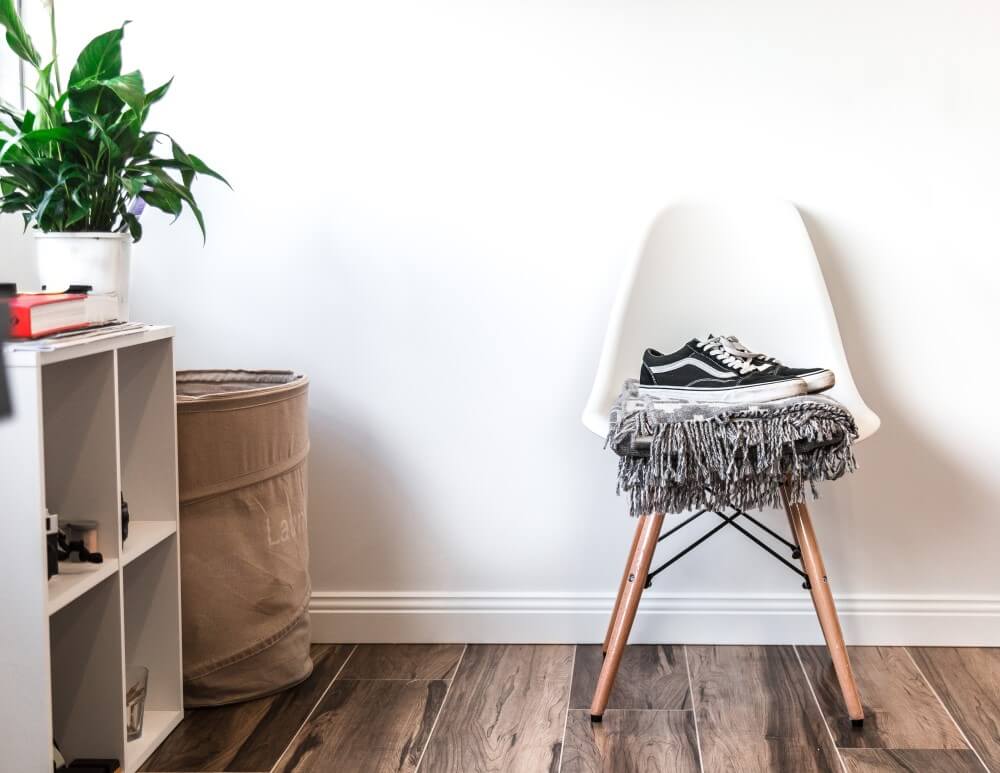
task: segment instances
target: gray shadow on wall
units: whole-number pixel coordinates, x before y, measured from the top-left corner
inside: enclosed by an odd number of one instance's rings
[[[921,593],[941,592],[939,582],[948,582],[952,560],[994,560],[980,536],[986,511],[1000,507],[987,505],[992,492],[964,470],[946,449],[937,446],[932,437],[921,429],[919,417],[901,411],[900,390],[921,388],[919,383],[900,383],[872,348],[870,332],[876,324],[870,309],[856,302],[857,297],[848,274],[840,269],[845,263],[835,238],[818,217],[800,210],[818,257],[836,314],[841,334],[858,390],[883,421],[879,432],[858,448],[861,470],[852,481],[852,534],[842,531],[830,535],[844,558],[845,573],[838,583],[839,591],[850,591],[850,577],[863,577],[867,568],[856,563],[858,553],[887,562],[909,564],[906,592]],[[861,531],[869,541],[864,551],[852,551],[851,544]],[[844,502],[842,496],[831,496],[834,507]],[[868,592],[881,590],[865,585]],[[948,583],[949,593],[958,590]],[[941,422],[941,414],[932,418]]]
[[[370,431],[345,414],[328,411],[331,395],[320,396],[317,389],[311,397],[310,418],[311,445],[309,461],[309,502],[310,564],[314,591],[375,591],[407,587],[408,561],[422,554],[418,536],[412,534],[416,504],[402,480],[394,473],[384,449]]]

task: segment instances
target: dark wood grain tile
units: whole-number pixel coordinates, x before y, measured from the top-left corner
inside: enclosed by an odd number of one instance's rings
[[[802,661],[838,746],[844,748],[921,749],[963,749],[967,747],[954,723],[930,689],[903,647],[852,647],[848,648],[865,712],[865,720],[863,729],[853,728],[846,712],[834,670],[827,649],[821,646],[799,647]]]
[[[625,650],[608,704],[608,709],[644,709],[677,710],[690,708],[689,686],[683,646],[677,645],[629,645]],[[577,645],[570,703],[572,709],[589,708],[603,662],[601,645]]]
[[[442,680],[347,680],[337,679],[313,715],[296,737],[275,768],[275,773],[327,773],[335,771],[356,771],[368,773],[382,773],[412,771],[416,768],[448,688],[448,683]]]
[[[971,750],[896,750],[874,749],[842,749],[841,754],[849,773],[985,773],[984,768]]]
[[[924,648],[910,647],[909,651],[916,661],[920,669],[966,735],[969,741],[990,769],[1000,772],[1000,648]]]
[[[648,773],[698,773],[699,767],[696,734],[693,713],[689,711],[615,710],[608,709],[601,723],[591,723],[589,710],[571,710],[568,717],[562,759],[561,773],[618,773],[625,771]]]
[[[464,650],[464,644],[363,644],[358,646],[341,675],[342,679],[450,679]]]
[[[145,763],[141,770],[164,773],[180,773],[214,771],[269,771],[330,684],[353,649],[353,645],[313,645],[311,652],[314,664],[313,672],[303,683],[281,693],[251,701],[219,707],[187,710],[183,721]]]
[[[728,646],[688,646],[693,695],[705,771],[788,771],[794,773],[841,770],[835,751],[792,647]]]
[[[421,768],[423,773],[503,773],[556,771],[558,765],[569,696],[573,645],[469,645],[451,685],[449,694],[425,753]]]

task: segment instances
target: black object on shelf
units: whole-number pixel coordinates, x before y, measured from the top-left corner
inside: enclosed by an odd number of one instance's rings
[[[58,568],[59,555],[58,534],[46,534],[47,570],[47,576],[50,578],[59,573]]]
[[[124,543],[128,536],[128,531],[130,519],[128,504],[123,495],[120,492],[121,502],[121,524],[122,542]]]
[[[78,540],[70,541],[61,530],[57,536],[57,551],[58,559],[62,561],[66,561],[70,559],[75,552],[78,556],[78,560],[82,563],[103,563],[103,554],[99,552],[91,552],[85,546],[82,540]]]
[[[68,765],[66,770],[76,773],[119,773],[121,766],[120,762],[116,759],[106,759],[78,758]]]

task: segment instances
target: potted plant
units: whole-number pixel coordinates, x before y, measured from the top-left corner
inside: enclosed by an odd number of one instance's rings
[[[95,37],[80,53],[63,88],[58,63],[54,1],[42,0],[49,14],[52,52],[47,63],[32,43],[12,0],[0,0],[0,23],[6,30],[6,41],[11,50],[38,74],[34,94],[35,109],[22,111],[0,101],[0,213],[21,213],[26,227],[35,229],[40,282],[51,290],[74,284],[92,285],[94,292],[118,292],[123,319],[127,319],[131,244],[143,236],[139,216],[146,205],[178,217],[186,204],[205,236],[204,219],[190,188],[199,173],[227,182],[198,157],[185,151],[169,134],[144,129],[150,108],[167,94],[171,81],[146,92],[141,71],[122,73],[121,44],[126,24]],[[160,142],[171,149],[168,157],[157,152]]]

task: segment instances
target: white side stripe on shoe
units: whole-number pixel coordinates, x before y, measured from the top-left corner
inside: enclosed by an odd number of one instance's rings
[[[647,366],[650,372],[656,374],[668,372],[690,365],[700,369],[716,378],[725,379],[737,378],[737,374],[733,372],[720,370],[714,368],[703,361],[690,357],[686,357],[676,362],[662,365]]]

